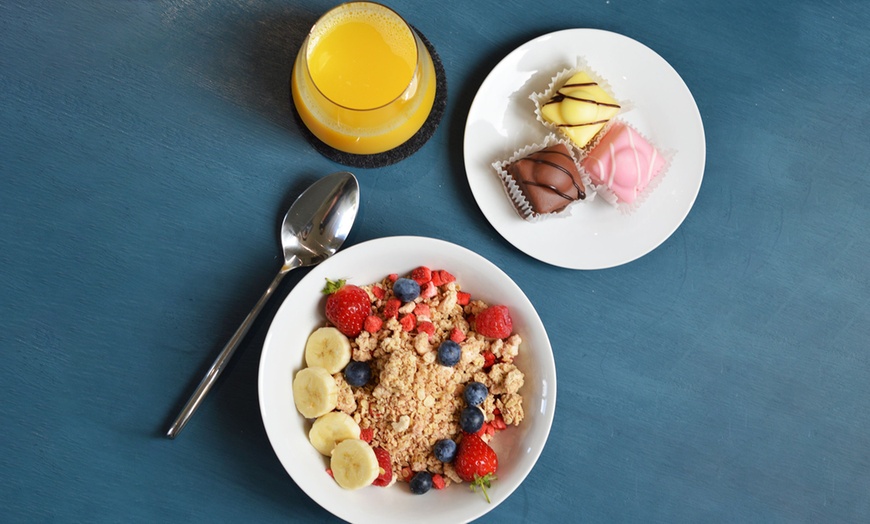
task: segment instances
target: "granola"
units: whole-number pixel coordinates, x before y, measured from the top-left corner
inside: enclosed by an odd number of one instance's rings
[[[521,423],[524,417],[521,392],[525,376],[514,364],[522,339],[517,333],[504,338],[486,337],[476,331],[475,316],[487,309],[487,303],[472,299],[448,273],[435,271],[435,278],[422,284],[419,296],[407,302],[400,301],[392,289],[398,275],[392,275],[372,284],[361,286],[369,295],[375,320],[351,341],[352,360],[370,363],[372,378],[365,386],[351,387],[340,372],[333,375],[339,390],[336,409],[352,417],[364,431],[371,430],[371,446],[385,448],[389,453],[395,480],[408,481],[413,473],[424,471],[444,476],[447,484],[461,481],[450,463],[441,462],[433,454],[433,446],[440,439],[457,439],[461,433],[459,414],[465,406],[463,391],[467,383],[477,381],[486,385],[490,393],[480,406],[485,422],[479,433],[484,440],[490,440],[497,430]],[[438,360],[438,346],[447,339],[459,342],[461,357],[455,366],[442,365]]]

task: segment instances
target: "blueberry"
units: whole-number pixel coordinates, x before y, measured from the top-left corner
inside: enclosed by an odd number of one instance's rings
[[[420,286],[416,281],[406,278],[398,278],[393,285],[393,292],[397,298],[403,302],[410,302],[417,298],[420,294]]]
[[[488,389],[482,382],[470,382],[465,387],[463,394],[468,405],[477,406],[484,402],[488,394]]]
[[[425,494],[433,487],[432,474],[426,471],[422,471],[415,474],[409,482],[411,492],[415,494]]]
[[[484,413],[479,408],[472,406],[464,408],[460,414],[460,426],[462,430],[467,433],[475,433],[481,429],[484,421]]]
[[[441,439],[436,442],[433,448],[433,454],[439,461],[447,463],[453,461],[456,455],[457,447],[455,441],[448,439]]]
[[[344,371],[345,380],[349,385],[358,387],[366,385],[371,378],[372,374],[370,366],[367,362],[353,361],[349,362]]]
[[[451,340],[446,340],[441,343],[438,349],[438,359],[439,363],[445,366],[455,366],[460,361],[461,355],[461,348],[459,344]]]

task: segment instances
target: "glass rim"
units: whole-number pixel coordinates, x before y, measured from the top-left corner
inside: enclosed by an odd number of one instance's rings
[[[363,1],[354,1],[344,2],[333,7],[319,17],[309,30],[302,51],[305,57],[305,71],[315,90],[325,99],[336,106],[349,111],[360,112],[375,111],[389,106],[401,98],[412,84],[420,69],[422,40],[413,27],[398,12],[383,4],[376,2],[361,0]],[[350,107],[335,101],[323,92],[312,75],[308,58],[312,35],[315,29],[324,19],[335,11],[346,8],[356,4],[362,4],[373,5],[388,11],[397,17],[409,31],[414,41],[415,57],[415,65],[407,85],[396,97],[381,105],[370,108],[358,108]]]

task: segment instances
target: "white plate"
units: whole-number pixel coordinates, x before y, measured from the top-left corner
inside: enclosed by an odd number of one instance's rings
[[[703,178],[706,150],[703,124],[695,101],[682,79],[664,59],[644,45],[623,35],[595,29],[570,29],[544,35],[528,42],[507,55],[485,79],[472,103],[466,125],[464,141],[465,166],[471,190],[481,210],[496,230],[514,246],[531,256],[553,265],[575,269],[601,269],[630,262],[654,250],[679,227],[693,205]],[[544,91],[552,77],[564,68],[574,66],[578,56],[609,82],[617,98],[630,102],[630,109],[619,117],[635,126],[660,148],[676,152],[667,175],[644,203],[632,214],[624,215],[599,198],[587,203],[575,205],[572,215],[529,223],[517,214],[491,164],[507,158],[523,146],[541,141],[548,131],[535,119],[533,102],[527,98],[531,93]]]
[[[478,518],[502,502],[517,488],[533,467],[546,442],[554,415],[556,395],[555,365],[547,333],[533,306],[519,287],[500,269],[479,255],[459,246],[439,240],[419,237],[391,237],[364,242],[344,250],[315,268],[296,285],[277,312],[265,340],[259,368],[259,394],[261,414],[270,441],[281,463],[300,488],[321,506],[340,518],[356,523],[405,524],[412,522],[465,522]],[[516,364],[526,374],[523,389],[525,418],[522,424],[499,433],[493,441],[499,460],[498,478],[489,491],[492,503],[488,505],[481,493],[472,493],[465,484],[414,496],[403,482],[388,488],[370,487],[354,491],[343,490],[325,472],[329,462],[309,444],[307,435],[310,424],[295,410],[291,381],[304,362],[304,345],[309,333],[324,323],[322,290],[326,278],[347,278],[350,283],[363,285],[378,281],[391,273],[404,274],[421,265],[447,270],[454,274],[464,290],[491,304],[504,304],[510,308],[515,331],[524,338]]]

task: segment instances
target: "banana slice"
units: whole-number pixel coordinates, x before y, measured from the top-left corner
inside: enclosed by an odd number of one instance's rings
[[[343,412],[337,411],[332,411],[321,416],[314,422],[309,432],[309,439],[312,445],[322,454],[329,457],[336,445],[340,442],[349,439],[359,439],[360,435],[360,428],[353,418]]]
[[[316,418],[333,410],[337,406],[339,389],[331,374],[321,367],[308,367],[298,372],[292,384],[294,401],[299,412],[306,418]]]
[[[347,439],[337,444],[332,453],[330,464],[336,482],[343,488],[351,490],[357,489],[371,485],[380,473],[378,462],[374,451],[368,443],[358,439]]]
[[[305,349],[305,357],[308,367],[321,367],[331,374],[339,372],[347,365],[351,358],[351,345],[347,337],[334,327],[323,327],[314,331],[308,338]]]

